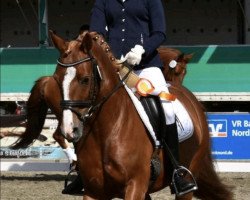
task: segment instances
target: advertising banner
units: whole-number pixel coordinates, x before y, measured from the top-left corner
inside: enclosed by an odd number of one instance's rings
[[[207,113],[207,118],[212,145],[212,154],[214,159],[221,160],[250,160],[250,113]]]
[[[246,160],[250,161],[250,113],[207,113],[207,120],[211,139],[212,149],[212,154],[214,159],[219,160],[237,160],[241,161]],[[0,158],[11,159],[11,158],[24,159],[36,159],[55,160],[59,159],[68,160],[65,154],[59,145],[55,141],[52,136],[55,129],[48,128],[43,130],[42,135],[44,135],[47,141],[41,141],[37,140],[33,145],[26,149],[22,149],[14,150],[8,147],[15,142],[15,137],[6,137],[1,139]],[[52,124],[46,122],[45,125],[46,127],[51,126],[55,127],[58,125],[52,123]],[[16,127],[15,130],[19,130]],[[22,132],[24,129],[22,127]]]

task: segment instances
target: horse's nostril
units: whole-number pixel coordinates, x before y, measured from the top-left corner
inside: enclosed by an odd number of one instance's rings
[[[77,132],[78,130],[78,128],[76,127],[73,128],[73,133]]]

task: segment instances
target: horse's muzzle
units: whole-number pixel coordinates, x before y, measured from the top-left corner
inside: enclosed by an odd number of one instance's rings
[[[61,127],[61,133],[65,139],[69,142],[73,142],[74,143],[78,142],[82,135],[82,132],[79,127],[72,128],[74,129],[70,132],[64,132],[66,131],[62,128],[64,127]]]

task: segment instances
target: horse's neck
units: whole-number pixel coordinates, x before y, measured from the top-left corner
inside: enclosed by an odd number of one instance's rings
[[[121,64],[117,62],[117,60],[114,55],[108,43],[107,43],[102,35],[96,33],[96,32],[92,32],[90,33],[94,41],[97,42],[98,45],[100,45],[104,52],[105,52],[112,63],[114,68],[114,70],[118,71],[121,70],[122,66]]]
[[[101,130],[102,137],[106,138],[112,136],[116,135],[117,136],[121,134],[125,134],[125,130],[129,132],[129,128],[127,125],[129,120],[133,120],[134,116],[137,116],[132,103],[127,93],[124,88],[121,88],[113,94],[102,106],[101,110],[99,111],[97,116],[94,120],[95,125],[94,131],[95,129],[96,134],[100,134],[100,130]]]
[[[98,127],[105,127],[102,129],[108,130],[108,132],[114,132],[112,131],[121,132],[117,130],[127,120],[129,116],[133,118],[133,115],[137,116],[137,112],[136,112],[131,100],[124,87],[122,81],[121,83],[117,73],[114,69],[113,64],[107,54],[98,43],[94,43],[92,50],[92,54],[95,58],[97,60],[98,66],[100,70],[102,78],[99,95],[98,99],[101,100],[105,97],[108,97],[104,104],[103,104],[101,109],[98,115],[97,123],[99,124]]]

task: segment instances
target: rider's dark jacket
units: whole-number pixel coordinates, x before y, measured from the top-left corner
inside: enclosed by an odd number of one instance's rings
[[[121,0],[96,0],[92,10],[90,27],[90,31],[95,31],[103,35],[107,39],[112,51],[119,60],[122,54],[124,56],[137,44],[142,45],[145,50],[145,54],[143,54],[143,58],[139,66],[135,66],[134,70],[137,69],[154,66],[161,67],[163,66],[156,49],[163,43],[166,37],[165,31],[166,27],[164,11],[161,0],[125,0],[125,3]]]

